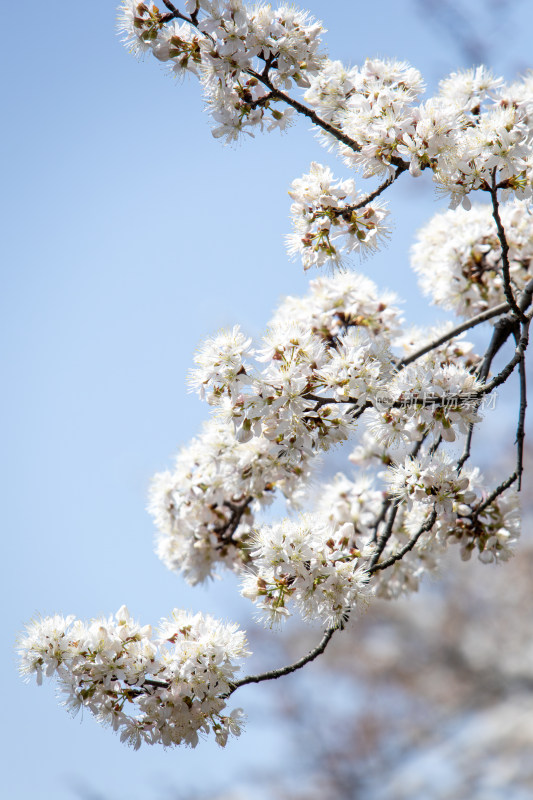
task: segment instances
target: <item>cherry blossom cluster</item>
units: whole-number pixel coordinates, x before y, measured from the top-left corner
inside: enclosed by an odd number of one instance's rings
[[[380,397],[375,409],[368,416],[370,428],[373,436],[378,443],[395,446],[403,442],[414,442],[423,440],[430,434],[435,439],[441,438],[447,442],[455,442],[458,436],[468,433],[469,426],[481,420],[478,396],[483,384],[474,376],[474,368],[478,366],[480,359],[472,350],[472,343],[455,339],[431,350],[415,361],[397,370],[388,384],[387,393]],[[425,339],[434,340],[450,326],[444,326],[427,331],[416,331],[414,340],[419,343]],[[396,338],[395,344],[401,344],[408,355],[414,349],[410,341],[411,335]]]
[[[454,461],[447,455],[439,452],[434,455],[417,458],[408,458],[401,463],[394,465],[387,474],[390,495],[407,503],[409,509],[415,503],[426,505],[433,505],[440,514],[441,519],[455,514],[454,508],[457,503],[467,505],[475,500],[475,494],[470,489],[470,479],[466,472],[458,473]]]
[[[310,281],[308,292],[303,297],[286,296],[273,316],[272,325],[282,325],[289,321],[306,326],[315,334],[321,337],[325,344],[333,343],[338,334],[344,333],[348,328],[356,326],[365,330],[370,336],[384,339],[388,342],[398,337],[402,331],[402,319],[396,295],[392,292],[379,289],[366,275],[347,270],[330,277],[320,277]]]
[[[286,237],[289,256],[301,255],[304,269],[329,263],[340,266],[342,252],[349,255],[355,251],[364,256],[377,249],[380,243],[389,233],[384,221],[388,213],[378,199],[366,204],[360,193],[356,192],[353,179],[335,182],[330,168],[312,162],[309,174],[293,181],[289,194],[294,201],[291,211],[294,232]]]
[[[412,263],[425,293],[432,297],[433,302],[466,317],[474,316],[505,301],[500,245],[497,228],[489,205],[476,204],[468,211],[462,209],[436,214],[418,234],[418,239],[412,250]],[[516,294],[533,278],[533,218],[531,207],[524,201],[515,201],[502,206],[500,213],[509,249],[510,280]]]
[[[305,620],[317,619],[330,626],[343,625],[356,608],[374,596],[390,599],[417,590],[423,575],[436,571],[447,548],[457,542],[461,544],[461,557],[467,560],[475,550],[482,562],[505,561],[511,556],[520,531],[518,494],[512,491],[487,501],[482,478],[477,469],[458,471],[449,454],[438,453],[392,465],[384,475],[389,491],[380,490],[370,474],[351,480],[340,472],[322,491],[315,514],[304,514],[298,520],[289,519],[257,529],[252,542],[251,565],[245,573],[242,594],[256,603],[260,618],[272,625],[280,623],[289,615],[293,605]],[[377,551],[384,538],[385,546]]]
[[[132,619],[126,607],[122,606],[114,617],[92,620],[88,624],[71,616],[65,618],[58,615],[37,620],[28,625],[18,645],[21,673],[28,678],[34,675],[39,684],[44,676],[56,678],[68,709],[74,713],[85,707],[100,721],[120,733],[121,740],[138,749],[142,742],[167,746],[182,744],[196,746],[200,735],[213,731],[219,745],[224,746],[229,734],[240,735],[242,716],[240,708],[226,716],[224,694],[230,691],[237,670],[236,661],[249,655],[245,635],[234,625],[225,625],[209,616],[193,615],[175,608],[169,618],[162,620],[156,638],[149,625],[142,627]]]
[[[317,111],[324,125],[318,127],[327,146],[336,145],[348,166],[364,169],[363,178],[384,172],[390,175],[379,190],[365,198],[355,191],[353,180],[334,181],[330,169],[313,162],[310,173],[293,182],[291,190],[293,232],[286,237],[290,255],[300,255],[305,269],[326,264],[336,268],[355,251],[365,255],[379,246],[388,233],[384,221],[387,213],[375,196],[407,168],[415,178],[426,168],[432,169],[438,188],[450,195],[452,209],[462,202],[466,210],[472,205],[468,195],[474,191],[513,193],[520,198],[531,199],[533,176],[531,152],[533,140],[533,83],[531,75],[508,87],[482,68],[454,74],[441,83],[440,94],[420,105],[413,105],[423,88],[419,73],[407,64],[376,59],[347,71],[339,62],[326,62],[304,96],[309,106]],[[421,234],[429,239],[415,249],[415,268],[426,277],[431,293],[448,307],[459,303],[459,295],[475,310],[478,294],[487,302],[486,284],[490,283],[498,265],[497,231],[488,207],[469,218],[442,215]],[[526,203],[517,203],[505,208],[504,215],[522,245],[531,235]],[[455,247],[463,247],[454,264],[453,276],[449,276],[450,265],[436,273],[433,267],[451,259],[439,255],[439,232],[448,252]],[[471,274],[464,258],[469,236],[482,250],[472,254]],[[527,267],[513,264],[517,285],[527,280]],[[502,278],[497,278],[489,300],[501,290]],[[473,285],[470,298],[457,281]],[[487,238],[487,250],[480,241]],[[483,253],[490,253],[486,264]],[[485,279],[479,273],[489,271]]]
[[[531,198],[533,178],[531,152],[533,137],[533,76],[530,72],[521,80],[507,86],[483,67],[478,67],[461,73],[454,73],[441,83],[440,95],[444,101],[464,110],[464,115],[460,129],[453,135],[453,152],[433,166],[436,180],[442,189],[450,193],[452,208],[461,202],[467,208],[471,205],[467,196],[471,191],[498,186],[508,193],[513,193],[520,198]]]
[[[350,272],[312,280],[307,297],[284,299],[258,348],[237,326],[207,339],[197,352],[189,383],[213,408],[213,416],[200,437],[178,455],[175,471],[155,476],[150,507],[159,530],[157,552],[169,568],[181,571],[192,584],[212,575],[218,564],[246,573],[244,594],[260,603],[263,616],[273,623],[288,613],[291,602],[304,618],[339,623],[361,592],[361,574],[368,591],[391,597],[416,586],[422,574],[437,562],[453,529],[464,547],[491,552],[494,533],[480,535],[486,516],[472,516],[482,487],[467,469],[458,473],[450,456],[425,444],[456,441],[480,420],[479,397],[484,385],[474,376],[481,360],[464,336],[452,336],[406,365],[394,353],[412,357],[421,343],[448,335],[451,326],[403,331],[393,295],[380,293],[370,280]],[[324,488],[316,515],[263,528],[256,511],[271,502],[277,489],[297,508],[312,477],[313,460],[320,451],[353,434],[364,409],[367,431],[350,460],[359,465],[383,464],[389,467],[381,487],[368,474],[353,482],[340,474],[333,486]],[[430,518],[433,509],[438,515],[427,530],[389,572],[378,572],[367,585],[377,542],[387,529],[388,539],[375,564],[395,556]],[[278,564],[271,554],[282,541],[287,551]],[[329,606],[323,592],[334,583],[337,593]],[[419,458],[408,456],[411,445],[424,448]],[[396,510],[393,521],[383,512],[384,502]],[[458,506],[466,513],[456,528]],[[349,522],[350,535],[338,531]],[[303,573],[293,573],[297,562]],[[318,565],[329,570],[318,575]]]
[[[194,371],[191,382],[208,395],[209,403],[220,405],[234,422],[238,441],[245,442],[255,437],[264,437],[293,458],[299,459],[316,450],[326,450],[332,445],[347,438],[355,410],[372,401],[390,380],[392,371],[392,356],[385,341],[373,336],[363,327],[352,327],[336,336],[334,343],[327,345],[321,336],[315,334],[302,324],[286,321],[271,326],[256,353],[257,368],[246,371],[243,365],[234,380],[229,374],[225,384],[220,382],[219,362],[225,360],[229,349],[233,359],[235,332],[217,338],[220,350],[213,350],[213,339],[208,340],[195,359],[203,367]],[[248,392],[243,386],[249,382]],[[212,384],[215,373],[217,382]]]
[[[379,293],[374,283],[360,274],[346,273],[312,281],[307,296],[285,298],[275,315],[266,338],[268,345],[256,353],[249,338],[237,326],[207,339],[197,352],[189,382],[215,409],[215,414],[195,440],[178,454],[174,470],[157,474],[152,483],[149,508],[158,529],[156,552],[168,568],[181,572],[189,583],[195,584],[213,576],[218,564],[236,570],[249,561],[249,541],[257,510],[273,502],[276,490],[297,507],[309,481],[315,444],[325,449],[338,437],[346,438],[354,426],[353,407],[356,395],[377,381],[380,390],[391,368],[387,342],[400,331],[400,317],[392,293]],[[312,397],[312,388],[322,393],[328,385],[333,402],[328,405]],[[255,369],[267,360],[265,371]],[[254,355],[260,359],[254,366]]]
[[[469,208],[468,193],[493,186],[495,173],[501,187],[523,198],[531,196],[532,166],[531,157],[533,93],[531,75],[509,86],[482,67],[453,74],[442,82],[439,94],[422,103],[417,102],[424,87],[419,73],[408,64],[391,60],[373,59],[348,70],[339,62],[326,62],[305,94],[305,100],[318,114],[345,134],[349,141],[337,140],[327,131],[323,134],[328,145],[336,144],[348,166],[362,167],[366,176],[408,167],[414,177],[427,168],[431,169],[440,188],[450,194],[453,208],[462,202]]]
[[[318,71],[324,59],[320,46],[323,27],[306,13],[286,4],[276,9],[264,2],[250,7],[239,0],[188,0],[183,5],[183,13],[162,12],[152,3],[124,0],[119,11],[119,29],[128,48],[138,55],[151,51],[156,58],[169,64],[172,72],[179,75],[189,72],[198,76],[202,82],[208,106],[215,124],[212,134],[230,141],[237,139],[241,133],[257,126],[270,130],[286,126],[292,114],[292,108],[278,107],[277,89],[288,89],[293,85],[308,87],[310,77]]]
[[[202,434],[177,454],[174,470],[157,474],[152,481],[149,508],[158,530],[156,552],[169,569],[181,572],[189,583],[193,585],[213,576],[218,563],[232,569],[238,568],[249,559],[247,544],[254,520],[254,512],[271,503],[277,489],[295,505],[309,475],[309,459],[302,457],[295,460],[266,438],[251,438],[246,442],[237,441],[233,424],[215,416],[205,424]]]
[[[436,457],[403,461],[401,476],[398,463],[382,474],[393,491],[389,493],[379,489],[375,479],[368,473],[351,480],[341,472],[323,489],[317,508],[319,514],[340,530],[352,525],[354,533],[349,542],[353,558],[357,557],[361,569],[372,572],[367,588],[368,595],[390,599],[417,590],[423,576],[437,570],[447,548],[458,541],[461,548],[461,557],[468,560],[474,551],[483,563],[509,560],[520,533],[520,517],[518,493],[512,490],[487,502],[483,478],[477,469],[463,470],[459,477],[449,456],[442,454]],[[378,542],[385,533],[387,541],[374,568],[370,567]],[[405,500],[400,503],[393,503],[394,490]],[[439,513],[432,523],[431,511],[438,507]],[[379,568],[382,563],[388,563],[386,571]],[[386,461],[382,453],[381,462]]]
[[[297,520],[286,519],[272,526],[263,525],[254,536],[252,554],[253,570],[243,580],[243,595],[254,601],[261,614],[272,626],[290,613],[286,602],[292,602],[305,620],[319,619],[327,626],[337,626],[342,623],[348,611],[366,598],[369,575],[361,565],[355,545],[354,525],[350,523],[337,527],[318,515],[304,514]]]

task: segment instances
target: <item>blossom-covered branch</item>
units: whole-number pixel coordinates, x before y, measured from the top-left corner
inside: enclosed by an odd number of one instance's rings
[[[324,145],[336,152],[357,177],[339,178],[317,161],[290,185],[292,232],[286,237],[290,256],[301,259],[304,269],[328,266],[333,274],[313,278],[304,297],[285,297],[257,343],[237,326],[209,337],[198,349],[188,383],[210,407],[211,415],[198,436],[178,454],[173,468],[154,477],[149,507],[158,531],[156,550],[165,565],[195,585],[229,568],[240,576],[242,591],[268,626],[280,626],[293,611],[326,629],[320,644],[292,665],[237,679],[236,661],[248,655],[244,634],[211,618],[176,611],[162,623],[158,638],[132,621],[125,607],[113,618],[86,623],[54,616],[31,624],[19,647],[24,675],[56,675],[71,707],[86,707],[131,743],[196,744],[199,733],[213,731],[220,745],[240,729],[241,711],[225,715],[225,701],[239,687],[288,675],[321,656],[335,632],[375,597],[391,599],[416,590],[424,575],[436,570],[446,550],[458,543],[463,560],[476,553],[483,563],[507,561],[521,532],[518,493],[521,486],[526,407],[526,364],[533,292],[533,75],[507,85],[482,66],[448,76],[434,97],[424,99],[421,73],[402,61],[369,58],[351,68],[328,58],[322,48],[323,25],[292,6],[248,5],[240,0],[185,0],[181,9],[165,0],[165,13],[152,3],[124,0],[119,10],[119,31],[134,54],[150,52],[178,75],[193,74],[199,79],[214,123],[213,135],[231,143],[244,133],[286,128],[295,112],[310,120]],[[344,269],[354,253],[366,258],[388,240],[390,212],[381,198],[402,173],[416,178],[424,171],[431,173],[438,189],[450,198],[450,210],[437,214],[418,232],[411,263],[431,301],[463,319],[427,329],[405,327],[396,296],[377,287],[368,277]],[[495,393],[519,367],[516,470],[492,490],[471,461],[474,437]],[[351,439],[353,475],[341,471],[329,482],[314,483],[315,466],[323,453]],[[464,333],[496,319],[484,353],[477,353]],[[287,502],[288,517],[265,524],[262,512],[279,495]],[[491,377],[492,362],[513,335],[516,347],[499,373]],[[378,176],[377,187],[361,192],[360,181]],[[460,458],[449,445],[461,443]],[[471,202],[476,191],[483,202]]]

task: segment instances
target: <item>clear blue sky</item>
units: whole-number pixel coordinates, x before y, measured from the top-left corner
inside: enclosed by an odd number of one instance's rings
[[[3,191],[2,205],[4,389],[1,396],[3,429],[3,653],[2,794],[7,798],[68,800],[79,796],[76,785],[92,786],[95,798],[158,800],[170,784],[181,788],[230,785],[274,741],[252,714],[263,702],[246,689],[239,699],[251,713],[246,738],[222,752],[210,742],[192,750],[127,749],[89,717],[72,721],[56,703],[52,686],[27,688],[18,677],[12,647],[17,632],[36,613],[110,614],[124,602],[143,622],[155,622],[177,605],[247,622],[249,606],[237,596],[233,580],[193,591],[163,567],[152,552],[153,524],[144,509],[149,476],[168,465],[175,450],[197,432],[208,409],[186,392],[185,379],[197,341],[221,327],[239,322],[251,333],[259,334],[281,294],[304,292],[308,278],[284,256],[283,234],[288,231],[288,184],[315,160],[329,161],[340,176],[345,168],[324,152],[302,122],[283,136],[266,134],[232,149],[213,139],[195,80],[179,85],[164,74],[155,59],[139,64],[121,46],[115,34],[115,4],[61,2],[51,4],[31,2],[17,12],[25,21],[3,40]],[[430,86],[456,66],[471,66],[446,32],[420,19],[421,2],[388,0],[373,5],[354,0],[313,1],[306,6],[326,23],[330,55],[353,64],[374,55],[404,58],[421,70]],[[406,180],[389,194],[396,227],[388,250],[361,266],[379,283],[402,293],[412,322],[432,319],[407,268],[407,252],[413,233],[439,206],[426,182]],[[481,25],[491,64],[509,77],[528,64],[533,14],[529,1],[509,2],[497,37],[488,22]],[[489,2],[463,0],[459,8],[487,8]]]

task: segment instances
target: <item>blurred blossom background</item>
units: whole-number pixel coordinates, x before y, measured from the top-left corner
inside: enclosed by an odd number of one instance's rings
[[[204,336],[239,322],[249,334],[259,336],[282,295],[304,293],[310,276],[287,260],[282,236],[289,231],[289,184],[317,159],[346,177],[344,166],[321,147],[301,120],[285,134],[259,135],[231,149],[212,138],[197,82],[175,83],[154,59],[140,65],[123,49],[116,35],[114,3],[79,4],[61,0],[49,7],[31,1],[17,12],[25,15],[25,49],[18,35],[4,37],[2,74],[5,120],[1,130],[4,186],[1,218],[4,259],[1,325],[4,341],[2,398],[4,520],[2,749],[6,760],[1,783],[6,797],[102,800],[169,800],[320,797],[413,800],[525,800],[533,795],[533,664],[531,495],[532,461],[523,487],[524,533],[516,559],[501,568],[461,562],[455,551],[442,567],[440,580],[428,582],[417,597],[386,605],[378,602],[311,667],[276,684],[242,688],[234,699],[249,715],[245,734],[222,750],[209,740],[194,750],[128,749],[87,715],[71,720],[55,701],[53,685],[25,686],[18,676],[13,648],[17,633],[35,614],[72,613],[81,618],[113,613],[125,602],[136,619],[154,623],[174,607],[205,611],[248,628],[254,653],[249,671],[276,666],[305,653],[320,634],[293,621],[284,634],[253,628],[250,602],[240,598],[235,576],[194,590],[166,570],[153,553],[153,527],[144,507],[150,475],[168,466],[175,451],[197,433],[209,410],[184,387],[195,347]],[[405,59],[422,72],[430,94],[450,71],[483,62],[509,80],[530,67],[533,9],[529,0],[382,0],[379,6],[354,0],[312,1],[305,6],[325,24],[329,55],[351,65],[373,55]],[[429,177],[401,180],[387,193],[395,227],[388,247],[356,268],[401,295],[409,324],[427,324],[445,318],[422,298],[407,257],[416,230],[447,203],[436,197]],[[511,386],[503,388],[482,429],[474,459],[495,479],[510,472],[516,412]],[[336,450],[322,468],[330,475],[343,465],[344,453]],[[487,324],[470,337],[482,346],[491,331]]]

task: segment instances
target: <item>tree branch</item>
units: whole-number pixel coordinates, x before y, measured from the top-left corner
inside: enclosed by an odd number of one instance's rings
[[[397,553],[381,563],[377,563],[369,569],[369,572],[374,573],[378,571],[386,569],[395,563],[403,559],[406,554],[413,549],[421,536],[432,528],[436,521],[437,517],[436,509],[434,507],[429,517],[404,547]]]
[[[456,468],[457,473],[460,474],[462,468],[466,462],[469,458],[471,453],[471,447],[473,435],[474,427],[474,423],[470,423],[467,435],[463,452],[460,458],[457,463]]]
[[[475,509],[472,515],[473,519],[477,518],[492,502],[516,481],[518,477],[517,472],[515,472],[504,481]]]
[[[408,165],[403,162],[397,166],[396,171],[392,174],[379,186],[372,192],[367,195],[360,201],[355,204],[347,206],[342,210],[342,213],[350,212],[362,208],[377,197],[384,191],[398,178],[400,174],[408,169]]]
[[[501,249],[502,271],[504,282],[504,292],[505,296],[514,316],[524,323],[525,317],[522,309],[518,305],[514,296],[511,284],[509,257],[509,247],[499,212],[499,205],[497,197],[497,190],[494,170],[493,179],[493,184],[489,191],[492,201],[493,217],[497,227],[497,231]]]
[[[485,311],[457,326],[437,339],[398,362],[397,367],[401,369],[427,353],[459,335],[464,332],[494,317],[506,312],[509,308],[509,303],[504,303]]]
[[[399,509],[400,499],[395,499],[391,507],[390,506],[389,516],[383,533],[378,537],[375,551],[370,561],[368,569],[369,572],[373,572],[373,569],[377,563],[392,533],[393,526]]]
[[[270,680],[274,680],[280,677],[293,673],[312,661],[324,652],[335,631],[340,628],[334,627],[326,630],[322,639],[316,647],[303,657],[291,665],[255,675],[246,676],[232,684],[229,692],[221,697],[225,699],[242,686],[253,683],[258,683]]]
[[[271,91],[272,95],[293,108],[300,114],[308,118],[312,123],[332,136],[338,141],[343,143],[354,152],[361,152],[361,146],[341,130],[320,117],[312,110],[299,101],[274,86],[270,78],[252,69],[249,69],[245,71],[259,81]],[[399,169],[398,175],[409,168],[409,164],[405,162],[398,156],[391,156],[390,163]],[[397,176],[392,176],[391,184]]]
[[[497,321],[495,325],[491,341],[478,374],[480,380],[485,381],[488,376],[492,362],[494,358],[518,324],[514,314],[509,314]],[[521,293],[518,300],[518,305],[521,311],[524,313],[531,303],[533,295],[533,278],[526,286]]]
[[[174,6],[170,0],[163,0],[164,4],[169,11],[170,12],[161,16],[161,22],[166,23],[171,21],[174,19],[180,19],[194,25],[196,27],[195,21],[192,16],[188,17],[183,14]]]
[[[526,315],[526,323],[521,326],[521,334],[516,347],[514,356],[506,366],[501,371],[498,375],[480,389],[478,394],[483,395],[489,394],[495,388],[504,383],[514,370],[517,365],[522,359],[527,348],[529,340],[529,335],[528,331],[531,320],[531,315]]]
[[[517,455],[517,468],[516,470],[518,478],[518,491],[521,491],[523,468],[523,460],[525,429],[525,419],[527,404],[527,388],[525,362],[525,355],[524,353],[519,363],[520,398],[519,415],[516,437]]]
[[[233,535],[237,529],[243,516],[253,499],[253,496],[247,496],[241,504],[235,504],[227,501],[223,504],[230,509],[231,513],[230,519],[225,524],[214,529],[214,533],[219,537],[220,541],[219,547],[223,547],[231,541]]]

